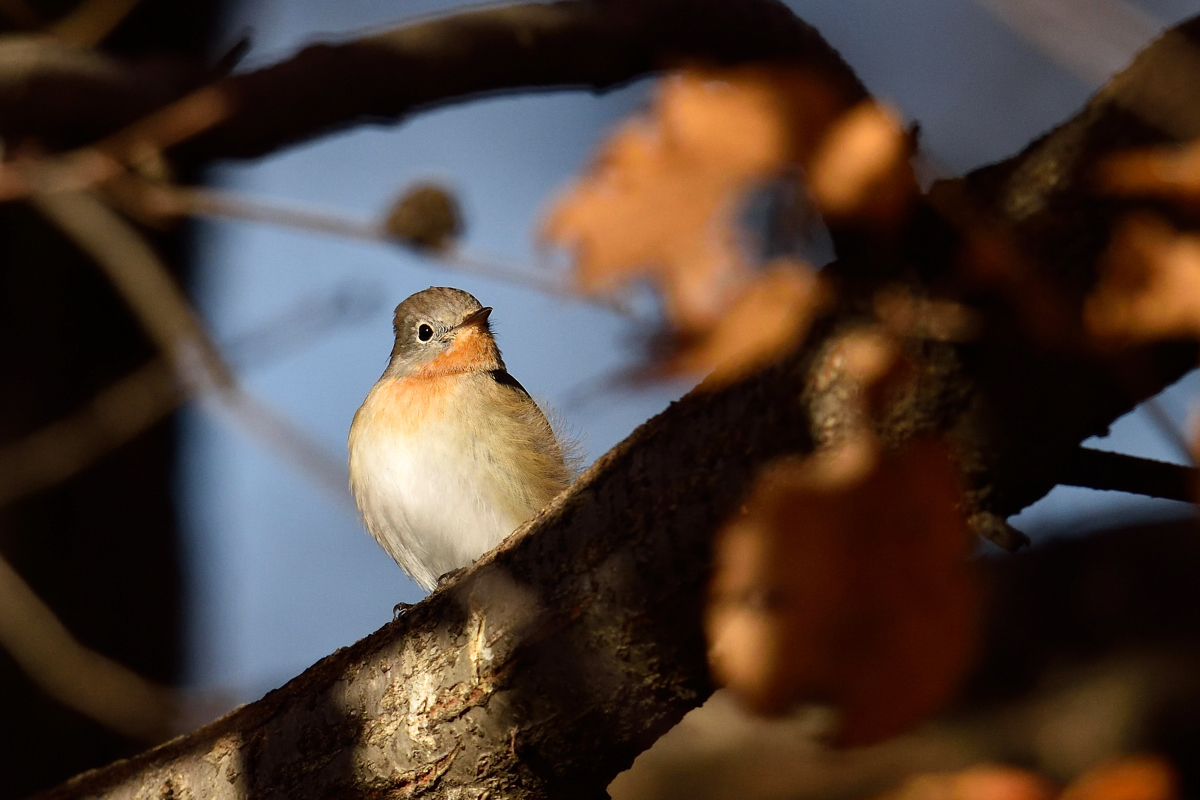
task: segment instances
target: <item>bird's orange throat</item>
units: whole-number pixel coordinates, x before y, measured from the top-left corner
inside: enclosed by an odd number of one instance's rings
[[[352,440],[368,427],[406,435],[415,434],[426,423],[444,417],[454,407],[464,379],[468,374],[503,369],[499,351],[492,337],[486,330],[471,326],[459,331],[447,349],[422,367],[403,377],[381,379],[372,390],[356,416],[351,433]]]
[[[499,351],[492,336],[484,329],[470,325],[460,330],[446,350],[413,373],[411,377],[418,378],[434,378],[450,374],[487,371],[502,369],[502,364]]]

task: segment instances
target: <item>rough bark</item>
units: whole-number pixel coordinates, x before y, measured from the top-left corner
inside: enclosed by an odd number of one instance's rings
[[[739,500],[758,467],[781,453],[807,451],[814,437],[838,424],[840,384],[816,385],[810,377],[832,335],[862,321],[873,287],[899,277],[924,289],[941,287],[954,275],[961,236],[942,198],[953,196],[978,220],[1015,235],[1029,257],[1028,269],[1060,298],[1070,323],[1093,275],[1116,206],[1086,191],[1092,164],[1114,148],[1200,135],[1194,112],[1170,115],[1169,125],[1129,110],[1169,79],[1170,101],[1194,109],[1200,75],[1178,38],[1193,39],[1200,24],[1192,21],[1155,46],[1072,120],[1008,162],[937,189],[931,205],[915,212],[899,247],[881,255],[849,238],[833,273],[844,279],[844,302],[789,361],[722,392],[690,395],[641,428],[588,471],[569,492],[501,548],[396,621],[348,649],[333,654],[281,689],[202,730],[128,761],[78,777],[45,797],[455,797],[490,798],[601,797],[613,775],[710,692],[701,624],[711,535]],[[394,118],[414,108],[500,89],[571,85],[606,86],[674,61],[685,49],[645,6],[676,10],[680,30],[696,32],[694,7],[750,43],[708,48],[714,57],[779,56],[783,38],[827,67],[842,64],[808,27],[783,17],[767,3],[716,2],[678,3],[562,3],[544,10],[521,7],[509,35],[496,34],[503,10],[466,17],[483,50],[467,52],[459,39],[433,36],[452,27],[391,34],[391,44],[341,51],[343,90],[354,78],[396,68],[430,81],[430,67],[454,76],[445,59],[479,66],[480,52],[518,64],[478,79],[348,102],[335,114],[300,107],[329,100],[318,85],[312,98],[282,76],[306,58],[334,57],[324,48],[248,79],[242,97],[272,103],[252,82],[276,80],[292,95],[285,106],[262,116],[245,104],[241,144],[228,126],[195,143],[196,153],[249,155],[374,114]],[[1118,358],[1098,358],[1069,342],[1053,348],[1016,322],[1019,310],[1000,293],[983,290],[974,300],[990,314],[985,337],[971,345],[913,344],[921,372],[916,389],[885,427],[889,442],[932,429],[952,436],[969,480],[974,508],[995,522],[1044,494],[1079,443],[1195,363],[1191,347],[1161,347]],[[638,38],[626,26],[648,25],[665,44],[615,67],[605,59]],[[587,77],[562,66],[578,58],[601,65]],[[521,39],[529,19],[541,20],[548,32]],[[395,44],[421,63],[389,60]],[[561,13],[579,13],[577,38]],[[596,8],[609,9],[620,22],[593,16]]]

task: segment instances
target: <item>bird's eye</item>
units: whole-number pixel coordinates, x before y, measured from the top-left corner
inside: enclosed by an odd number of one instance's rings
[[[421,324],[418,329],[417,335],[419,340],[423,342],[428,341],[433,337],[433,329],[427,324]]]

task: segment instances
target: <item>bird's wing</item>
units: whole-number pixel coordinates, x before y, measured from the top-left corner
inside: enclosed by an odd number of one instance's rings
[[[498,384],[517,391],[526,398],[532,399],[529,393],[520,382],[504,369],[498,369],[490,372],[492,379]]]

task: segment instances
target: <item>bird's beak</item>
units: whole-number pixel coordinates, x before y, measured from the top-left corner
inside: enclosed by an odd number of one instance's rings
[[[467,327],[475,327],[481,329],[485,329],[488,318],[493,309],[490,307],[484,307],[471,314],[454,327],[452,330],[456,332]]]

